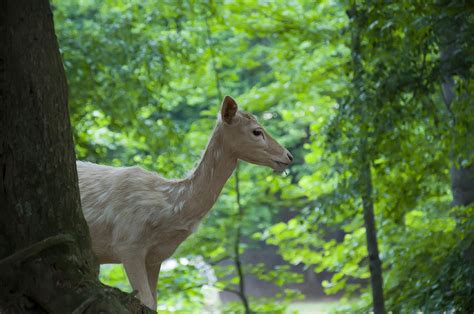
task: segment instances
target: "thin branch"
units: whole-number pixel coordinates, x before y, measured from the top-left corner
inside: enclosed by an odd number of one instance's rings
[[[239,291],[232,290],[227,292],[236,293],[240,298],[245,309],[245,313],[248,314],[252,313],[249,304],[247,296],[245,294],[245,281],[240,256],[240,247],[242,227],[241,224],[244,214],[244,210],[241,204],[239,182],[239,170],[238,163],[235,172],[235,184],[236,198],[238,209],[238,218],[235,242],[234,243],[234,263],[239,279]],[[219,102],[223,97],[220,80],[219,72],[216,65],[216,56],[213,48],[212,35],[207,16],[205,18],[207,41],[211,54],[211,64],[215,75],[215,79]]]
[[[214,266],[224,261],[229,259],[229,256],[225,256],[217,260],[210,262],[206,263],[212,266]]]
[[[245,278],[243,272],[242,265],[240,257],[240,248],[242,228],[242,222],[244,215],[244,210],[241,204],[240,192],[239,179],[239,166],[237,165],[235,172],[235,182],[236,200],[238,208],[238,211],[236,236],[234,244],[234,262],[239,278],[239,291],[240,297],[245,309],[245,313],[247,314],[251,313],[249,304],[248,299],[245,293]]]
[[[228,288],[224,288],[222,289],[221,290],[221,291],[225,291],[226,292],[232,293],[240,297],[241,297],[240,292],[236,290]]]
[[[183,288],[180,290],[182,291],[193,290],[191,289],[201,288],[205,286],[206,285],[208,284],[206,283],[202,283],[200,284],[194,285]]]
[[[204,20],[206,25],[206,31],[208,48],[210,49],[211,57],[211,66],[212,66],[215,78],[216,87],[218,95],[218,101],[221,101],[223,98],[222,90],[220,80],[219,72],[217,69],[215,52],[213,48],[212,36],[210,28],[208,21],[208,17],[206,16]]]

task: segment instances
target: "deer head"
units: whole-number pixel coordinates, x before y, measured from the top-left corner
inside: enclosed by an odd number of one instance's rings
[[[293,160],[291,153],[270,136],[270,134],[259,124],[254,116],[246,112],[238,110],[237,104],[232,97],[226,96],[223,101],[220,112],[219,123],[223,134],[224,148],[232,153],[232,155],[247,162],[272,168],[276,171],[281,172],[285,170]]]

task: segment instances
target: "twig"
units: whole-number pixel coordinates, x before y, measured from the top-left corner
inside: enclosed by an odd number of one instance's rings
[[[240,299],[241,295],[239,292],[239,291],[232,289],[228,288],[224,288],[220,290],[224,291],[235,294],[235,295],[239,296]]]
[[[245,296],[245,278],[243,273],[241,261],[240,256],[240,247],[242,227],[242,222],[244,214],[244,210],[241,204],[240,194],[239,177],[239,169],[238,164],[235,171],[235,182],[236,200],[238,208],[238,220],[237,225],[236,236],[234,244],[234,262],[239,278],[239,295],[244,306],[246,314],[252,313],[251,312],[249,304],[246,294]]]

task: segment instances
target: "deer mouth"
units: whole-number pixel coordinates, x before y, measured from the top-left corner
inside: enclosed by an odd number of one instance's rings
[[[275,163],[276,167],[274,167],[274,170],[277,171],[282,171],[286,169],[289,165],[289,163],[285,162],[278,161],[276,160],[271,160]]]

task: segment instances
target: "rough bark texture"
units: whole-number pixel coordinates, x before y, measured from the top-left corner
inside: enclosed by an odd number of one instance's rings
[[[88,229],[81,210],[73,144],[67,106],[67,88],[65,76],[54,31],[51,9],[47,0],[7,0],[0,3],[0,100],[0,295],[0,313],[100,313],[148,312],[136,299],[113,288],[104,287],[97,279],[98,267],[91,250]]]

